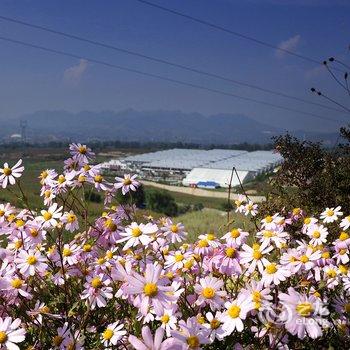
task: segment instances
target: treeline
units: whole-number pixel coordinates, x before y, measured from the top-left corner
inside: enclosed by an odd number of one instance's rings
[[[206,145],[195,143],[173,142],[175,143],[155,142],[140,142],[132,141],[128,142],[116,140],[114,141],[100,141],[92,140],[86,142],[94,151],[98,151],[118,148],[119,149],[146,149],[153,150],[179,148],[204,149],[207,150],[215,148],[218,149],[233,149],[250,151],[263,150],[269,150],[273,149],[273,145],[271,143],[265,144],[252,144],[247,142],[234,144],[206,144]],[[70,142],[68,141],[49,141],[51,142],[29,143],[0,143],[0,147],[4,149],[21,149],[25,148],[29,149],[40,148],[67,148]]]

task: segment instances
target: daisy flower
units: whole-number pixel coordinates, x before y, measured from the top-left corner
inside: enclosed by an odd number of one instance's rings
[[[174,224],[171,219],[166,219],[166,223],[165,224],[161,229],[164,233],[164,237],[165,236],[172,242],[170,243],[182,242],[185,238],[187,236],[187,232],[185,232],[185,230],[184,225],[180,223]]]
[[[167,339],[163,342],[164,333],[164,329],[160,327],[156,330],[154,338],[153,337],[150,329],[148,326],[144,326],[141,331],[142,335],[142,341],[133,335],[129,335],[128,341],[134,349],[139,350],[171,350],[169,349],[177,350],[181,350],[181,346],[175,344],[175,340],[171,338]]]
[[[281,281],[285,281],[291,274],[290,270],[289,270],[282,266],[275,263],[268,263],[265,267],[264,272],[263,270],[261,281],[265,287],[272,285],[270,284],[279,285]]]
[[[311,226],[315,225],[318,221],[318,219],[311,217],[308,217],[304,218],[302,230],[300,231],[305,234]]]
[[[338,220],[338,216],[339,217],[343,215],[343,212],[341,212],[341,207],[339,206],[335,208],[334,207],[330,208],[327,207],[324,212],[321,213],[320,217],[323,221],[325,223],[331,223]]]
[[[228,335],[232,334],[233,330],[237,330],[238,332],[242,332],[244,328],[243,321],[241,321],[245,319],[248,312],[253,309],[252,301],[243,294],[239,294],[236,300],[230,302],[226,302],[225,305],[226,310],[223,313],[220,320],[223,324],[222,328],[226,333]]]
[[[115,180],[118,182],[114,184],[114,187],[117,189],[121,188],[123,196],[131,190],[132,191],[136,191],[140,184],[136,179],[137,175],[124,174],[124,178],[116,177],[115,176]]]
[[[233,229],[225,234],[222,238],[222,239],[226,240],[227,244],[230,245],[235,245],[239,246],[246,242],[246,240],[250,233],[242,231],[241,229],[233,228]]]
[[[340,225],[340,226],[343,230],[347,230],[350,226],[350,215],[345,217],[344,217],[341,222]]]
[[[13,350],[20,350],[19,346],[15,344],[22,343],[25,339],[25,330],[22,328],[20,328],[21,322],[18,318],[14,320],[10,317],[0,318],[0,347],[3,348]]]
[[[306,234],[311,238],[310,243],[310,244],[314,246],[318,246],[323,244],[327,242],[328,231],[327,228],[322,225],[313,225],[308,229]]]
[[[46,258],[41,255],[40,251],[28,250],[30,251],[21,250],[18,255],[15,261],[19,270],[21,274],[26,277],[35,275],[35,273],[43,274],[47,270]]]
[[[125,229],[125,232],[120,232],[120,235],[124,237],[116,242],[126,242],[122,250],[126,250],[131,247],[135,247],[140,244],[146,247],[152,240],[151,235],[155,234],[158,230],[157,225],[151,223],[143,224],[138,225],[135,221]]]
[[[147,315],[150,307],[152,307],[158,315],[164,313],[164,308],[168,308],[170,303],[177,299],[172,294],[173,290],[171,286],[166,286],[167,280],[166,278],[160,278],[162,271],[162,266],[147,263],[144,276],[135,273],[127,279],[129,285],[125,288],[125,292],[128,294],[136,295],[134,302],[135,307],[139,307],[140,311],[143,316]]]
[[[5,163],[3,168],[0,168],[0,174],[1,172],[0,179],[0,184],[1,182],[3,188],[6,188],[8,184],[13,185],[15,184],[17,178],[21,177],[22,174],[24,170],[24,166],[21,166],[22,162],[21,158],[11,169],[8,164],[9,163]]]
[[[57,203],[54,203],[54,204],[50,206],[48,210],[42,210],[41,212],[41,216],[38,217],[38,221],[42,223],[44,228],[45,227],[54,227],[58,224],[57,219],[61,219],[62,214],[61,212],[63,208],[62,207],[58,207]]]
[[[204,323],[203,326],[209,330],[210,330],[210,339],[212,343],[215,339],[221,340],[226,336],[226,332],[223,330],[222,325],[220,320],[221,316],[221,313],[219,312],[216,313],[215,316],[210,312],[207,312],[205,316],[208,323]]]
[[[127,333],[124,329],[123,330],[124,326],[123,324],[119,324],[119,321],[113,323],[108,325],[106,329],[102,332],[101,338],[102,344],[106,347],[110,347],[117,344],[117,342]]]
[[[209,305],[212,310],[219,309],[222,304],[223,304],[226,293],[225,291],[221,290],[224,284],[223,280],[213,277],[207,276],[199,280],[199,284],[194,285],[194,291],[198,294],[198,298],[196,304],[200,306],[203,305]]]
[[[268,246],[268,242],[265,242],[260,245],[255,243],[252,247],[244,244],[242,248],[244,250],[240,252],[240,263],[245,265],[248,269],[248,273],[252,273],[258,266],[258,270],[263,274],[264,266],[270,262],[263,256],[273,250],[273,246]]]
[[[64,214],[61,219],[61,222],[66,224],[65,227],[67,231],[73,232],[79,229],[79,223],[77,217],[74,213],[75,212],[71,211]]]
[[[179,349],[187,350],[196,349],[200,349],[202,344],[207,344],[211,342],[210,337],[210,331],[206,328],[199,324],[196,317],[192,317],[187,319],[186,323],[183,319],[179,323],[179,330],[173,331],[171,333],[172,337],[177,340],[182,347]]]
[[[321,317],[329,315],[328,310],[323,305],[320,298],[317,298],[313,295],[309,296],[296,292],[293,287],[288,288],[288,293],[279,293],[279,298],[283,306],[283,308],[280,317],[281,321],[285,322],[285,327],[291,334],[296,335],[301,339],[304,339],[307,335],[311,338],[314,339],[322,335],[322,326],[327,326],[327,321]]]
[[[174,309],[164,309],[164,311],[162,315],[160,316],[158,316],[155,318],[161,322],[161,327],[166,330],[167,337],[170,337],[171,335],[171,331],[176,329],[177,327],[177,319],[175,315]]]
[[[85,145],[83,145],[79,143],[73,143],[69,145],[69,149],[71,154],[74,159],[78,160],[78,162],[84,164],[84,163],[88,163],[94,156],[95,155],[90,148],[89,148]]]
[[[264,288],[263,284],[260,280],[259,282],[252,280],[249,285],[246,285],[246,289],[242,289],[242,294],[246,296],[252,300],[254,310],[258,310],[269,305],[273,298],[270,294],[271,294],[271,290],[268,288]]]
[[[257,214],[258,210],[258,205],[253,203],[252,201],[249,201],[245,206],[243,211],[246,216],[250,214],[251,215],[254,217]]]

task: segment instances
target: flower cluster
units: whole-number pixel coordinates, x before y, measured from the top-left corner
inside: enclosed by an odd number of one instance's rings
[[[309,216],[297,207],[290,213],[276,213],[257,222],[258,206],[243,197],[236,201],[237,211],[255,220],[255,230],[230,226],[221,238],[212,233],[202,233],[194,243],[187,243],[185,227],[169,218],[144,218],[142,224],[134,221],[134,206],[116,205],[116,195],[119,190],[125,195],[137,190],[139,183],[134,176],[127,175],[111,179],[104,175],[98,165],[89,164],[95,156],[87,146],[73,143],[70,147],[71,157],[66,160],[62,175],[50,169],[40,173],[41,194],[44,203],[42,211],[35,212],[27,201],[27,208],[16,208],[9,204],[0,204],[0,232],[2,242],[0,252],[0,348],[14,350],[21,348],[40,349],[135,349],[139,350],[252,348],[279,349],[314,348],[316,343],[339,345],[349,344],[350,317],[350,233],[350,216],[344,216],[340,207],[328,208],[319,215]],[[85,194],[93,189],[105,195],[104,211],[99,218],[90,218]],[[12,169],[5,163],[0,180],[3,188],[19,185],[18,181],[24,169],[19,161]]]

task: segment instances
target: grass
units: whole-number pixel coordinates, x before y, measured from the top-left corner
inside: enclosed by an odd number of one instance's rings
[[[191,242],[195,241],[200,234],[204,234],[210,232],[214,232],[219,237],[223,236],[227,232],[234,227],[238,227],[243,228],[249,231],[254,227],[251,222],[243,216],[235,213],[230,213],[230,225],[227,225],[227,220],[226,213],[224,212],[212,209],[205,209],[201,211],[195,211],[186,213],[173,219],[176,223],[180,222],[184,224],[187,232],[188,232],[188,241]]]

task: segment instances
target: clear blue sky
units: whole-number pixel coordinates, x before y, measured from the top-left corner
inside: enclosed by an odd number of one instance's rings
[[[65,0],[55,1],[3,0],[0,4],[0,14],[130,49],[229,77],[277,90],[317,102],[324,102],[309,93],[309,87],[314,86],[326,92],[339,101],[348,102],[346,96],[325,71],[318,66],[232,36],[150,7],[133,0],[108,0],[104,1],[80,0],[71,1]],[[271,124],[276,124],[291,129],[336,130],[340,124],[320,120],[243,101],[124,72],[71,58],[58,56],[0,41],[0,118],[10,118],[39,110],[52,110],[63,109],[76,112],[84,110],[121,110],[127,108],[142,110],[165,109],[208,114],[223,113],[242,113],[255,119]],[[332,55],[336,55],[349,63],[350,1],[320,0],[151,0],[156,3],[172,8],[277,45],[283,44],[292,51],[321,60]],[[273,96],[224,82],[115,52],[0,20],[0,35],[158,74],[274,103],[280,104],[331,118],[346,118],[346,114],[334,112]]]

